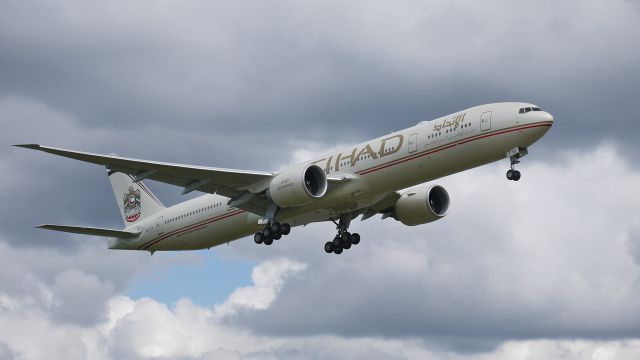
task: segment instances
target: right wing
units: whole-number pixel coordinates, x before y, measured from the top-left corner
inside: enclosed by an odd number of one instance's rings
[[[36,144],[21,144],[16,146],[45,152],[86,162],[102,165],[112,171],[120,172],[132,175],[134,182],[149,179],[183,187],[185,193],[196,190],[214,194],[218,194],[231,198],[229,205],[263,216],[269,203],[264,196],[257,195],[267,189],[274,174],[270,172],[247,171],[170,163],[144,160],[68,150],[43,146]]]
[[[57,231],[71,233],[86,235],[99,236],[112,238],[127,239],[135,239],[142,233],[138,232],[134,232],[111,229],[88,227],[73,226],[59,225],[45,224],[35,227],[38,228]]]

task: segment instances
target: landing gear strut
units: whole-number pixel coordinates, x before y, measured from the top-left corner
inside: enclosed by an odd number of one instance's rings
[[[360,241],[360,235],[356,233],[352,234],[348,232],[348,228],[352,217],[348,214],[341,216],[337,224],[333,219],[330,220],[336,224],[338,232],[332,241],[326,242],[324,248],[325,252],[330,253],[341,254],[345,250],[350,249],[352,245],[357,245]]]
[[[517,147],[508,152],[507,156],[510,160],[510,170],[507,171],[506,176],[508,180],[516,181],[520,180],[521,176],[520,171],[516,170],[515,166],[521,162],[518,160],[528,154],[528,150],[525,148],[521,148]]]
[[[254,243],[259,244],[271,245],[274,240],[279,240],[282,236],[290,234],[291,226],[287,223],[280,223],[276,221],[270,221],[262,230],[255,233],[254,236]]]

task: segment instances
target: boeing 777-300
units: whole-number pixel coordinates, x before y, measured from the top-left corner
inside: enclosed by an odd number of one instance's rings
[[[511,162],[505,177],[516,182],[522,175],[515,167],[531,145],[541,138],[552,126],[554,119],[549,113],[532,104],[511,102],[481,105],[430,121],[423,121],[412,127],[298,164],[278,172],[249,171],[142,160],[110,155],[73,151],[33,144],[15,145],[105,166],[125,225],[124,229],[117,229],[45,224],[38,228],[109,238],[109,249],[160,251],[205,249],[252,235],[255,243],[268,245],[290,233],[292,227],[330,220],[336,224],[337,234],[324,245],[325,252],[339,254],[360,242],[360,234],[348,232],[350,222],[359,216],[364,221],[379,213],[384,218],[390,217],[409,227],[440,220],[449,213],[450,203],[448,192],[441,186],[427,183],[442,177],[506,158]],[[166,208],[142,181],[148,179],[183,187],[183,194],[198,190],[206,194]]]

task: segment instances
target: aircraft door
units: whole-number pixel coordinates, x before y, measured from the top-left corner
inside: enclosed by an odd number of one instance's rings
[[[157,218],[156,226],[157,234],[159,235],[163,234],[164,230],[164,218],[165,217],[161,216]]]
[[[491,121],[492,111],[481,113],[480,126],[481,131],[486,131],[491,129]]]
[[[408,152],[411,153],[416,152],[417,150],[417,133],[416,133],[409,135],[408,144]]]

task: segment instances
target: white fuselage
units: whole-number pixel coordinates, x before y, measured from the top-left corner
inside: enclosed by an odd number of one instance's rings
[[[553,117],[545,111],[533,111],[523,114],[517,111],[522,108],[535,106],[527,103],[498,103],[478,106],[430,121],[424,121],[412,127],[380,137],[308,162],[324,169],[328,177],[346,177],[350,179],[321,198],[303,206],[282,209],[278,212],[277,219],[295,226],[326,220],[344,213],[372,206],[391,192],[396,191],[505,158],[507,153],[514,148],[526,148],[542,137],[552,125]],[[261,216],[227,206],[228,198],[217,195],[204,195],[168,208],[129,228],[141,232],[140,238],[133,240],[110,240],[110,247],[116,249],[134,249],[151,251],[174,250],[190,250],[208,248],[251,235],[259,229]]]

